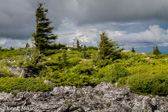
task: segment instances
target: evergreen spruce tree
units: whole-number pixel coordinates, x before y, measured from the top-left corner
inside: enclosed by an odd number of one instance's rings
[[[154,48],[153,46],[153,54],[157,55],[161,54],[161,53],[156,45]]]
[[[153,49],[153,54],[156,54],[156,50],[154,46]]]
[[[66,54],[66,50],[63,50],[62,57],[62,58],[64,62],[65,65],[67,61],[67,56],[69,55]]]
[[[36,15],[35,13],[36,19],[36,31],[31,35],[34,37],[35,45],[38,50],[40,54],[45,54],[45,49],[46,51],[48,47],[49,49],[49,46],[53,43],[56,38],[57,40],[57,36],[50,32],[54,29],[54,27],[50,27],[51,22],[52,23],[46,16],[48,12],[48,9],[43,8],[43,4],[41,2],[40,4],[39,2],[38,7],[36,10]]]
[[[136,52],[134,48],[132,48],[131,52]]]
[[[102,32],[100,35],[100,38],[101,40],[99,44],[99,57],[104,60],[105,59],[110,59],[114,60],[118,58],[120,58],[120,52],[125,49],[121,48],[123,49],[118,49],[120,48],[116,45],[119,45],[115,43],[117,42],[111,40],[110,38],[110,41],[106,33],[107,32]]]
[[[77,49],[79,52],[80,48],[79,39],[78,41],[77,39]]]
[[[32,35],[34,43],[36,49],[32,51],[34,52],[30,60],[27,61],[24,65],[25,72],[24,77],[35,77],[35,75],[39,75],[39,73],[42,68],[42,66],[40,64],[39,64],[43,56],[43,55],[47,55],[46,54],[47,49],[51,48],[51,47],[53,44],[55,39],[57,39],[57,36],[52,33],[51,32],[54,27],[50,27],[51,22],[52,23],[46,16],[48,12],[48,9],[43,8],[44,3],[39,3],[35,13],[36,19],[36,30]],[[38,64],[40,65],[38,66],[37,66]]]
[[[30,46],[27,42],[26,44],[26,48],[29,48]]]
[[[14,48],[12,47],[10,47],[10,50],[14,50]]]
[[[83,53],[85,59],[86,57],[86,49],[87,49],[85,45],[84,44]]]
[[[161,54],[161,53],[156,45],[156,49],[157,55]]]

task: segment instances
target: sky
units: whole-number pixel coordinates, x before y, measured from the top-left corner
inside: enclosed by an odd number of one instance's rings
[[[109,38],[118,43],[120,47],[124,47],[125,49],[129,50],[133,48],[138,52],[152,52],[153,46],[158,46],[162,53],[167,54],[168,52],[168,0],[0,0],[0,45],[4,48],[14,47],[15,48],[21,48],[25,47],[26,43],[31,44],[31,35],[35,30],[35,11],[39,2],[45,3],[44,7],[49,10],[47,16],[52,22],[51,26],[55,27],[53,31],[54,34],[58,35],[58,40],[57,38],[56,43],[62,43],[68,45],[72,45],[76,42],[77,38],[81,44],[85,44],[87,46],[98,46],[100,39],[100,34],[102,31],[106,31]]]

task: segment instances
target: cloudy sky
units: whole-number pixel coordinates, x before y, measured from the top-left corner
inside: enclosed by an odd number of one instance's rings
[[[168,0],[0,0],[0,46],[7,48],[11,46],[17,48],[24,47],[27,42],[31,43],[31,35],[35,30],[35,11],[37,7],[37,2],[46,2],[45,6],[49,11],[47,17],[54,23],[50,24],[56,28],[52,32],[58,35],[57,43],[60,42],[69,45],[76,43],[77,38],[81,44],[85,44],[88,46],[97,46],[99,41],[99,36],[102,31],[106,31],[110,39],[116,41],[121,47],[125,47],[125,49],[131,49],[133,46],[137,52],[152,52],[152,46],[158,46],[162,53],[168,53]]]

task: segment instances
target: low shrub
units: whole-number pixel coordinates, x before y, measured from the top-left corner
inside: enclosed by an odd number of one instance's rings
[[[16,91],[16,90],[20,92],[26,91],[30,91],[34,92],[38,91],[42,91],[42,92],[51,90],[53,88],[48,84],[43,83],[44,80],[39,78],[27,78],[11,77],[6,77],[4,78],[0,78],[0,92],[4,92],[2,91],[7,92]]]
[[[95,66],[94,66],[92,61],[86,60],[84,60],[80,62],[80,64],[71,68],[71,72],[73,72],[80,75],[82,74],[93,75],[93,71],[94,73],[96,71]]]
[[[168,95],[168,77],[167,73],[156,74],[154,73],[145,73],[143,74],[137,74],[132,76],[128,79],[128,83],[130,86],[131,91],[135,93],[142,94],[148,94],[159,95],[164,96]]]
[[[7,70],[10,68],[6,67],[4,67],[0,69],[0,77],[13,77],[15,75],[11,73]]]
[[[89,86],[87,85],[91,86],[95,86],[99,83],[97,83],[97,79],[95,77],[91,76],[88,75],[84,73],[80,75],[76,73],[72,72],[71,71],[67,69],[68,70],[64,70],[64,72],[60,73],[62,72],[56,71],[52,72],[51,74],[46,77],[46,79],[51,80],[55,83],[55,86],[74,86],[78,87]]]
[[[128,77],[122,77],[118,79],[118,85],[116,86],[120,87],[127,86],[127,81]]]
[[[72,67],[73,66],[77,65],[81,60],[81,58],[77,57],[73,57],[75,58],[71,58],[67,60],[67,65]]]
[[[131,75],[127,69],[119,64],[114,64],[112,65],[107,65],[107,66],[100,69],[99,70],[97,74],[97,76],[100,80],[101,83],[101,81],[106,82],[112,82],[112,83],[116,82],[119,78],[124,77]]]

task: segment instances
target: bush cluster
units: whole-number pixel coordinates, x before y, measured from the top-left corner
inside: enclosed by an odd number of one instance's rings
[[[157,74],[150,74],[147,73],[143,74],[139,74],[133,75],[128,79],[128,83],[130,86],[132,92],[140,94],[151,94],[156,95],[167,96],[168,94],[168,77],[167,73]]]
[[[10,77],[6,77],[2,78],[1,76],[0,81],[0,92],[4,92],[19,91],[17,92],[30,91],[34,92],[38,91],[42,91],[42,92],[51,90],[53,88],[48,84],[43,83],[44,81],[44,79],[36,78],[26,78]]]

